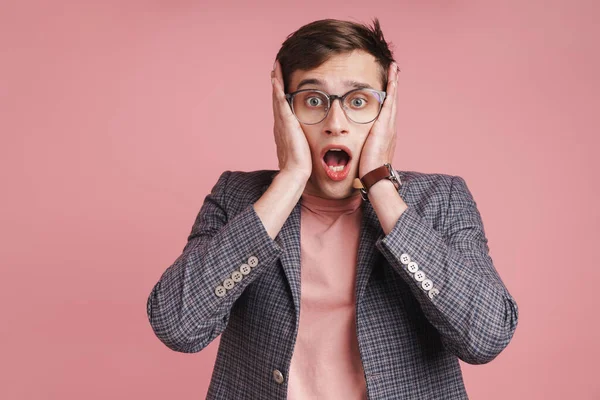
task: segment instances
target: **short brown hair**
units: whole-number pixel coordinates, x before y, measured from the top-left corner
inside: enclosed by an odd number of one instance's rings
[[[350,52],[354,50],[362,50],[374,56],[380,66],[383,91],[387,86],[387,73],[390,65],[394,60],[388,44],[385,40],[377,18],[374,18],[372,27],[354,22],[331,19],[326,19],[315,21],[303,26],[288,36],[284,42],[276,57],[281,65],[284,83],[284,91],[288,92],[291,73],[297,70],[308,70],[316,68],[325,62],[332,56]]]

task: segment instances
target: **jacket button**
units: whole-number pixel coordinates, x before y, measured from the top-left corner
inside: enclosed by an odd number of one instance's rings
[[[226,278],[228,279],[225,279],[222,285],[224,287],[228,290],[230,290],[235,286],[235,282],[230,278]]]
[[[251,271],[251,267],[247,264],[242,264],[240,268],[240,273],[243,275],[248,275]]]
[[[247,261],[247,264],[251,267],[253,268],[257,266],[258,264],[258,258],[255,256],[250,256]]]
[[[405,253],[403,253],[400,257],[400,261],[405,265],[409,264],[411,260],[409,255]]]
[[[426,278],[426,276],[424,272],[419,270],[414,274],[414,278],[419,282],[421,282],[425,280]]]
[[[284,382],[284,378],[282,373],[278,370],[277,369],[273,371],[273,377],[276,383],[281,384]]]
[[[428,291],[433,287],[433,283],[430,279],[426,279],[421,282],[422,288]]]
[[[419,269],[418,265],[416,262],[412,261],[408,263],[407,268],[411,273],[414,273],[418,271]]]
[[[222,297],[226,295],[226,288],[220,285],[215,288],[215,293],[218,297]]]
[[[231,276],[231,279],[235,282],[240,282],[243,278],[243,277],[242,273],[238,271],[234,271]]]

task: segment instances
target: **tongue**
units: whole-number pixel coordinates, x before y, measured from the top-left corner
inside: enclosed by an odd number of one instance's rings
[[[348,154],[343,151],[328,151],[325,155],[324,159],[325,163],[329,166],[335,166],[346,165],[348,161]]]

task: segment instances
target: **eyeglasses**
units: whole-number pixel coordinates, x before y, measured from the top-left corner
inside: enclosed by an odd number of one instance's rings
[[[345,114],[350,120],[356,123],[363,124],[369,123],[375,120],[379,114],[386,96],[386,92],[368,88],[361,88],[352,90],[341,96],[335,95],[330,95],[322,91],[314,89],[304,89],[285,95],[288,101],[294,114],[300,123],[310,125],[319,123],[326,118],[330,110],[334,100],[339,99]]]

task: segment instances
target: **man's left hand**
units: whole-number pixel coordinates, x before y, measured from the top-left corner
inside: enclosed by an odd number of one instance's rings
[[[398,69],[396,63],[391,63],[388,72],[388,79],[387,92],[381,112],[372,127],[363,146],[359,163],[359,178],[362,178],[366,173],[387,163],[391,163],[393,158],[396,142],[396,103],[397,91]]]

